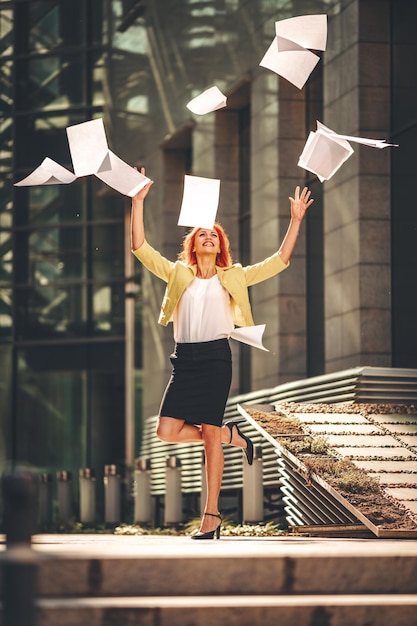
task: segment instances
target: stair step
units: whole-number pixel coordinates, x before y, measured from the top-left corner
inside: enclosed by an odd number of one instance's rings
[[[44,558],[39,562],[38,579],[39,595],[43,597],[92,596],[132,596],[227,595],[301,594],[350,593],[417,593],[417,559],[413,556],[403,556],[399,559],[388,556],[309,556],[288,557],[270,556],[223,557],[208,555],[207,558],[178,557],[92,558]],[[389,576],[381,576],[381,572],[389,572]]]
[[[215,624],[231,626],[308,626],[368,626],[372,624],[383,626],[417,626],[417,599],[415,595],[361,595],[318,596],[314,595],[296,596],[232,596],[210,597],[206,596],[182,597],[162,597],[42,599],[38,601],[38,617],[37,626],[76,626],[138,626],[185,626],[211,626]]]

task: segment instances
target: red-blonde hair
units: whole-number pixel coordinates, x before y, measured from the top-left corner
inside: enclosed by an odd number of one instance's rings
[[[213,229],[206,229],[209,230],[215,230],[219,238],[220,250],[216,259],[216,265],[220,267],[229,267],[233,262],[230,250],[230,244],[228,236],[221,225],[217,222],[213,225]],[[195,252],[194,251],[194,243],[197,232],[201,230],[201,227],[195,227],[185,235],[182,245],[182,249],[177,258],[188,265],[195,265],[197,261]]]

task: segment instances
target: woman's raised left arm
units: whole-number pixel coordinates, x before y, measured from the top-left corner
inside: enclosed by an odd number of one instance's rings
[[[300,194],[300,188],[298,185],[295,190],[294,197],[289,197],[291,208],[291,219],[285,236],[278,251],[281,258],[287,264],[292,255],[298,236],[301,224],[306,212],[307,208],[312,204],[314,200],[310,198],[311,191],[306,187],[304,187]]]

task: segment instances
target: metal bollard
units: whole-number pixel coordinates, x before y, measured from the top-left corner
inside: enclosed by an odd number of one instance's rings
[[[56,475],[57,477],[57,493],[58,507],[57,518],[59,522],[66,522],[72,519],[73,515],[73,488],[72,473],[64,470],[65,471],[58,471]]]
[[[4,529],[7,537],[6,544],[7,549],[3,559],[2,586],[3,608],[3,619],[2,623],[6,626],[36,626],[36,610],[35,606],[37,570],[37,556],[31,548],[31,536],[35,533],[37,524],[39,499],[39,481],[37,476],[24,472],[16,472],[3,478],[2,483],[4,506]]]
[[[53,489],[53,478],[52,474],[46,473],[41,473],[39,476],[39,522],[40,526],[50,525],[52,521],[52,511]]]
[[[205,458],[205,454],[203,450],[202,454],[201,471],[201,481],[200,504],[200,513],[202,517],[205,510],[206,501],[207,497],[207,480],[206,473]]]
[[[121,491],[120,476],[117,472],[117,468],[115,464],[104,465],[104,488],[105,510],[104,520],[106,524],[114,524],[120,523],[121,513]]]
[[[151,464],[150,459],[136,459],[135,463],[134,480],[134,523],[152,523],[152,513],[151,479]]]
[[[95,522],[96,516],[96,479],[93,470],[89,468],[79,469],[79,489],[80,511],[80,522],[85,523],[90,523]]]
[[[263,471],[262,448],[259,447],[254,449],[254,458],[253,463],[250,467],[246,461],[243,466],[243,492],[242,497],[243,503],[243,522],[247,522],[252,523],[264,521],[264,512]]]
[[[165,500],[164,525],[176,524],[183,520],[182,505],[181,478],[181,471],[180,460],[175,456],[169,456],[166,461],[166,479]]]

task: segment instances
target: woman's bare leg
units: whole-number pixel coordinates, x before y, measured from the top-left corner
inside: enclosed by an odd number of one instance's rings
[[[202,438],[201,427],[186,423],[184,420],[170,417],[159,417],[156,432],[157,437],[163,441],[171,443],[202,443]]]
[[[202,427],[190,424],[180,419],[168,417],[159,417],[156,432],[157,437],[163,441],[171,443],[201,443],[203,439],[202,434]],[[221,443],[244,448],[247,444],[238,433],[235,427],[232,431],[232,439],[230,442],[230,429],[225,425],[219,429],[221,434]]]
[[[204,511],[213,514],[218,514],[218,501],[222,482],[224,466],[224,457],[222,445],[222,428],[212,425],[202,424],[202,437],[204,445],[205,455],[205,464],[207,491],[207,496]],[[219,524],[219,519],[210,516],[206,516],[202,518],[200,529],[201,532],[207,532],[216,528]]]

